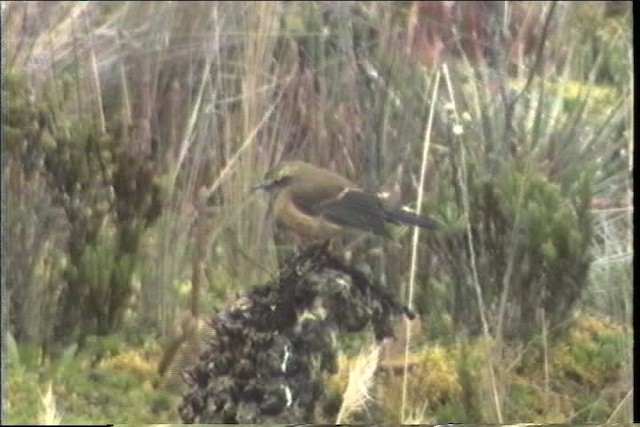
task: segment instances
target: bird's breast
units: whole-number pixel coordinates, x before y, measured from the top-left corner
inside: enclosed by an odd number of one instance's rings
[[[299,209],[293,202],[289,190],[283,190],[277,197],[275,201],[274,210],[276,214],[276,219],[279,224],[303,236],[315,238],[328,239],[342,232],[341,227],[333,224],[318,216],[308,214]]]

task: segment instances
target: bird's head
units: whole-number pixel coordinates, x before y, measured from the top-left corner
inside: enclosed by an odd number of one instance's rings
[[[284,162],[268,171],[265,176],[263,182],[253,187],[253,190],[264,190],[269,191],[281,189],[292,183],[295,179],[303,174],[306,164],[299,162]]]

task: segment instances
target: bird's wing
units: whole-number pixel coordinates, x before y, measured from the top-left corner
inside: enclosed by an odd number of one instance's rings
[[[344,189],[337,198],[324,201],[319,207],[321,216],[329,221],[342,226],[346,226],[368,231],[381,236],[390,236],[388,229],[386,227],[386,214],[376,196],[368,194],[356,189]]]
[[[295,206],[304,214],[322,218],[339,226],[346,226],[372,232],[379,235],[386,236],[390,235],[385,226],[385,212],[375,196],[365,193],[360,190],[346,187],[342,183],[334,185],[310,186],[300,186],[291,192],[292,200]]]
[[[300,210],[303,214],[314,217],[320,217],[323,203],[329,200],[335,200],[345,188],[344,185],[326,185],[305,185],[301,184],[296,186],[291,186],[288,190],[292,201],[296,208]]]
[[[433,219],[420,215],[418,215],[412,212],[401,209],[397,209],[395,210],[385,210],[387,219],[398,223],[410,225],[414,225],[425,228],[435,229],[440,227],[439,223]]]

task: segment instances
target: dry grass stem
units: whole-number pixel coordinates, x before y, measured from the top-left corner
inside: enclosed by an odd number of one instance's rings
[[[55,398],[52,391],[52,385],[53,384],[49,383],[45,394],[41,396],[41,410],[39,414],[39,423],[43,425],[60,425],[61,421],[61,418],[57,411],[56,407]]]
[[[380,345],[374,345],[357,356],[349,372],[349,378],[346,390],[343,395],[342,403],[336,420],[336,424],[348,423],[353,415],[357,412],[363,410],[366,404],[371,398],[369,392],[373,384],[375,373],[378,365],[380,350]]]

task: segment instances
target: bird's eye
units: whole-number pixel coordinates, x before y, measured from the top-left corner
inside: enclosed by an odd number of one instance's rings
[[[271,180],[262,186],[262,188],[269,190],[273,190],[284,187],[285,186],[291,181],[291,177],[289,176],[285,176],[283,177],[279,177]]]
[[[282,187],[290,183],[291,179],[291,176],[282,176],[275,180],[272,185],[274,187]]]

